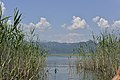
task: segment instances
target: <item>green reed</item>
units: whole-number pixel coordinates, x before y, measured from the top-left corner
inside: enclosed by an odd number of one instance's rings
[[[21,18],[22,14],[19,14],[19,10],[17,9],[14,10],[14,14],[13,23],[11,24],[8,23],[10,16],[7,17],[3,16],[1,6],[0,7],[0,80],[39,80],[44,80],[44,74],[43,76],[44,71],[45,57],[46,52],[40,48],[40,46],[35,42],[31,40],[25,41],[24,36],[25,38],[25,35],[21,29],[22,25],[21,27],[20,21],[21,23]]]
[[[83,51],[82,53],[82,49],[80,47],[80,54],[84,54],[82,61],[83,63],[81,64],[83,69],[86,70],[93,71],[93,72],[97,77],[98,78],[94,80],[111,80],[113,76],[114,76],[118,66],[120,66],[120,57],[119,59],[120,55],[120,39],[119,35],[114,34],[114,32],[109,32],[105,31],[102,33],[100,34],[102,35],[96,36],[94,34],[93,39],[96,44],[97,42],[96,50],[94,51],[91,52],[93,53],[88,53],[92,55],[88,55],[90,56],[86,55]]]

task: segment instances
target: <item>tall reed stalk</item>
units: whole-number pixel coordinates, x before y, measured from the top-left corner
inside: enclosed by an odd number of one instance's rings
[[[98,78],[94,80],[111,80],[113,76],[114,76],[118,66],[120,66],[120,39],[119,35],[115,35],[112,31],[112,33],[105,31],[106,32],[101,33],[101,35],[97,36],[98,37],[93,36],[95,44],[96,42],[97,44],[95,52],[94,50],[93,53],[88,53],[90,54],[89,56],[85,54],[84,53],[84,58],[82,66],[84,66],[81,68],[86,69],[87,69],[94,72],[97,77]]]
[[[0,7],[0,80],[44,80],[44,74],[43,76],[44,70],[45,56],[45,52],[42,50],[38,44],[32,41],[25,41],[24,36],[25,36],[22,30],[20,29],[21,25],[20,26],[21,18],[22,14],[19,14],[19,10],[17,9],[14,10],[14,19],[12,24],[8,23],[10,16],[7,17],[3,16],[1,6]]]

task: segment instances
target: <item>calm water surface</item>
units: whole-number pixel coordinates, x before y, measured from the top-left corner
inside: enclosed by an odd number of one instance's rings
[[[75,65],[77,61],[77,58],[73,56],[74,57],[68,57],[64,56],[66,57],[56,56],[49,56],[47,59],[47,65],[46,69],[48,78],[46,79],[49,80],[94,80],[92,78],[92,74],[89,72],[85,72],[88,74],[85,74],[84,70],[80,70],[80,72],[81,73],[77,74],[76,65]]]

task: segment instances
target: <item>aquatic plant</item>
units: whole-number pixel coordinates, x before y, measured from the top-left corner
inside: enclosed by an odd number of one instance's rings
[[[13,23],[9,23],[10,16],[5,17],[4,15],[3,17],[1,6],[0,7],[0,80],[39,80],[44,80],[44,72],[45,54],[46,52],[40,48],[40,46],[35,42],[31,40],[27,40],[27,41],[24,39],[25,35],[21,29],[21,27],[22,27],[20,23],[22,19],[21,18],[22,14],[19,14],[19,10],[17,9],[14,10],[14,14]]]
[[[120,64],[120,39],[119,35],[117,35],[113,32],[109,32],[105,31],[103,32],[98,36],[93,35],[93,39],[95,43],[97,43],[96,49],[95,52],[89,53],[90,54],[89,56],[84,53],[82,51],[82,54],[84,54],[83,61],[82,59],[83,64],[81,64],[83,69],[86,70],[94,71],[95,75],[97,76],[97,80],[108,80],[112,79],[113,75],[115,75],[116,70],[117,68]],[[81,55],[81,52],[80,53]]]

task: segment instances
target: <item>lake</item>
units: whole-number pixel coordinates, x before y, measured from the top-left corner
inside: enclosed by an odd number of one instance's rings
[[[47,75],[47,80],[93,80],[93,73],[92,75],[90,71],[79,70],[79,74],[77,68],[76,69],[76,64],[78,60],[77,59],[75,56],[70,57],[66,56],[48,56],[47,60],[46,64],[47,63],[46,69]]]

